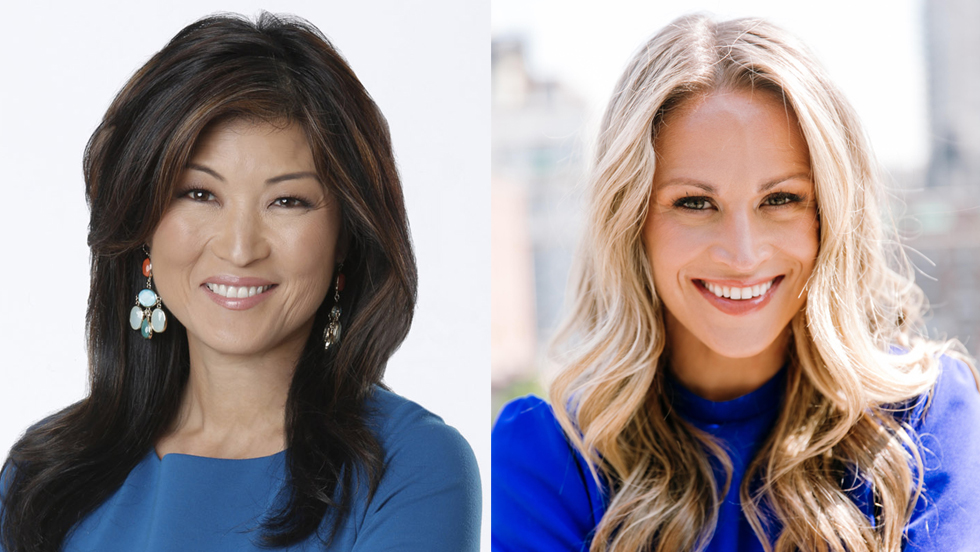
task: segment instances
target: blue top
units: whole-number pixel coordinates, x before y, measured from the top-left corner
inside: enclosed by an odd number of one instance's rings
[[[605,513],[608,502],[605,486],[594,481],[583,458],[570,446],[549,405],[537,397],[527,397],[510,402],[500,414],[492,435],[492,548],[494,552],[581,551],[589,548],[593,531]],[[922,443],[920,450],[925,468],[924,489],[907,528],[906,552],[974,550],[980,540],[980,524],[976,515],[980,508],[980,479],[973,473],[980,460],[980,394],[969,366],[944,356],[931,403],[923,417],[924,400],[917,400],[908,421]],[[785,389],[785,369],[760,388],[732,401],[715,402],[700,398],[678,384],[670,385],[672,408],[693,425],[726,443],[733,465],[732,484],[720,508],[715,532],[706,552],[763,552],[763,547],[742,513],[738,494],[745,470],[770,432],[778,414]],[[853,501],[873,520],[871,493],[868,487],[859,485],[850,493]],[[723,481],[725,476],[718,466],[716,478]]]
[[[259,525],[272,508],[285,480],[285,452],[262,458],[239,460],[218,459],[170,453],[161,460],[152,450],[130,473],[121,488],[71,532],[64,548],[66,552],[188,551],[231,552],[268,550],[258,547]],[[371,502],[363,485],[355,491],[351,512],[337,534],[328,551],[478,551],[481,511],[480,484],[476,460],[468,444],[457,431],[420,406],[393,393],[378,389],[369,404],[376,409],[377,434],[386,452],[386,472]],[[315,535],[301,545],[285,549],[295,551],[324,550]]]

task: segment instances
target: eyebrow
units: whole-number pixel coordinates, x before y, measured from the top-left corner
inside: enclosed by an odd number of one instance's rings
[[[270,178],[264,182],[268,185],[277,184],[284,181],[306,178],[312,178],[319,181],[318,174],[311,172],[296,172],[281,175]],[[187,163],[187,168],[203,172],[213,177],[222,182],[227,182],[221,175],[212,169],[203,165],[192,163]]]
[[[695,179],[681,177],[670,180],[659,188],[662,189],[673,186],[693,186],[702,189],[711,194],[717,194],[717,189],[711,185]],[[790,180],[802,178],[803,179],[810,179],[810,173],[806,172],[802,172],[782,177],[776,178],[765,183],[759,187],[758,192],[763,193],[768,191],[779,184]]]

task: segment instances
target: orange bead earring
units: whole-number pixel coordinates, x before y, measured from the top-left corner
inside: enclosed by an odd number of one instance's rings
[[[152,263],[148,252],[144,246],[143,250],[147,257],[142,264],[142,273],[147,279],[146,288],[138,293],[135,306],[130,311],[130,324],[133,330],[139,330],[145,339],[151,339],[154,333],[160,333],[166,330],[167,324],[167,317],[162,308],[162,303],[160,297],[152,288]]]

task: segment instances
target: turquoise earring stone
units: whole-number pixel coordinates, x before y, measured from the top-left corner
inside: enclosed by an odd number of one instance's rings
[[[139,304],[144,307],[148,307],[152,306],[156,303],[158,298],[156,293],[149,289],[145,289],[139,292],[138,297]]]
[[[145,288],[137,293],[137,304],[130,310],[130,325],[135,330],[139,330],[143,338],[151,339],[154,333],[163,332],[167,326],[167,317],[161,306],[161,298],[152,288],[152,265],[149,257],[143,261],[142,274],[147,278]]]
[[[139,330],[141,326],[143,319],[144,315],[143,311],[140,307],[134,306],[130,313],[130,323],[133,330]]]
[[[161,308],[157,308],[152,311],[150,319],[150,325],[155,333],[162,333],[166,328],[167,324],[167,320],[165,312]]]

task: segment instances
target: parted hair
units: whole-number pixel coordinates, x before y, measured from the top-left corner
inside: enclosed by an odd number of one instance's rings
[[[785,398],[774,428],[747,470],[740,491],[741,509],[768,551],[900,551],[904,527],[921,491],[922,461],[916,439],[902,412],[920,397],[929,397],[939,371],[938,355],[958,351],[958,343],[926,340],[920,323],[925,301],[896,238],[886,231],[883,183],[857,115],[812,55],[794,36],[763,20],[750,18],[719,22],[698,14],[674,20],[635,53],[618,84],[603,117],[589,184],[588,218],[572,281],[570,311],[555,341],[561,368],[550,388],[550,399],[566,435],[610,492],[610,503],[591,540],[591,552],[688,551],[704,549],[716,527],[719,505],[731,481],[732,464],[721,443],[671,412],[664,373],[669,369],[663,309],[641,238],[656,169],[655,137],[665,116],[691,97],[726,90],[763,90],[776,95],[795,114],[808,147],[820,221],[819,249],[802,310],[792,319]],[[865,483],[873,489],[876,510],[874,525],[848,496],[845,480]],[[716,481],[711,462],[724,466],[726,480]]]
[[[334,297],[330,293],[316,313],[313,328],[297,365],[286,403],[287,483],[261,527],[261,544],[276,547],[298,543],[314,535],[328,543],[350,511],[356,485],[365,485],[373,495],[385,471],[384,451],[370,424],[369,397],[382,380],[387,361],[409,330],[416,300],[417,271],[386,119],[341,55],[317,28],[301,18],[263,13],[255,21],[233,14],[212,15],[187,26],[133,75],[114,100],[87,144],[84,159],[85,193],[90,210],[91,286],[86,317],[90,391],[84,399],[35,425],[13,446],[5,466],[1,547],[8,552],[53,552],[61,549],[70,530],[112,494],[173,422],[190,373],[186,330],[174,319],[169,329],[147,341],[127,323],[133,297],[145,282],[141,272],[143,249],[174,195],[174,188],[200,135],[216,122],[237,118],[300,125],[309,141],[319,178],[339,201],[347,250],[344,268],[347,284],[341,297],[345,333],[341,341],[325,351],[322,338]]]

